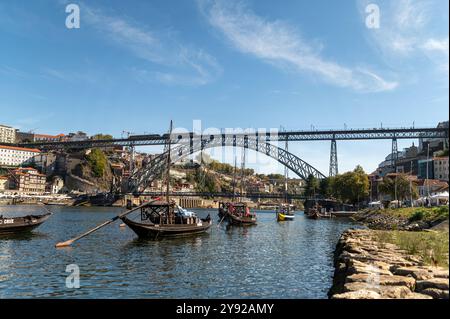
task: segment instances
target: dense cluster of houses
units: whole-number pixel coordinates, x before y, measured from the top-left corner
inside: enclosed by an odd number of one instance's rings
[[[449,180],[449,171],[448,140],[435,138],[436,139],[419,139],[419,146],[414,145],[401,151],[396,154],[389,154],[374,172],[369,175],[370,185],[370,196],[373,204],[377,204],[381,201],[393,201],[397,200],[390,195],[380,193],[379,187],[385,178],[390,178],[394,180],[400,176],[404,177],[410,182],[411,188],[414,188],[419,198],[414,200],[413,204],[419,205],[428,204],[439,204],[448,202]],[[439,123],[438,127],[448,127],[448,121]]]

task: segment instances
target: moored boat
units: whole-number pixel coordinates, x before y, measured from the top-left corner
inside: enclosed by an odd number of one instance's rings
[[[7,234],[13,234],[18,233],[29,232],[43,223],[50,217],[51,213],[49,212],[42,215],[29,215],[21,217],[6,217],[0,216],[0,235]]]
[[[295,219],[294,209],[293,205],[285,204],[281,204],[277,209],[276,211],[277,221],[291,221]]]
[[[212,226],[212,221],[209,215],[206,219],[200,219],[195,213],[187,211],[178,206],[172,201],[158,201],[154,202],[150,202],[148,205],[143,205],[140,209],[140,220],[136,221],[125,216],[121,217],[122,221],[136,233],[141,238],[155,239],[167,237],[178,237],[198,234],[206,232]]]
[[[198,234],[206,232],[212,226],[212,221],[209,215],[206,219],[200,219],[194,212],[190,212],[175,204],[175,202],[169,199],[170,170],[171,166],[171,160],[170,156],[171,146],[169,137],[167,146],[167,154],[166,187],[166,201],[152,201],[145,205],[140,206],[140,221],[133,220],[125,215],[120,217],[124,223],[129,227],[141,238],[156,239],[166,237],[177,237]],[[172,134],[172,120],[170,124],[169,136]]]
[[[310,219],[316,219],[327,218],[331,218],[332,216],[330,212],[328,212],[323,208],[319,205],[315,205],[315,206],[307,210],[305,210],[306,217]]]
[[[231,225],[244,226],[257,225],[257,217],[256,213],[250,212],[250,210],[246,204],[241,202],[236,203],[232,203],[228,202],[227,203],[221,202],[219,205],[219,217],[228,221]]]
[[[284,191],[285,195],[284,202],[279,205],[276,211],[277,220],[278,222],[283,221],[290,221],[294,220],[295,216],[294,212],[295,208],[294,205],[288,203],[288,177],[289,171],[287,167],[285,167],[285,174],[284,178],[285,180],[284,187]],[[288,151],[288,142],[286,139],[285,146],[286,151]]]

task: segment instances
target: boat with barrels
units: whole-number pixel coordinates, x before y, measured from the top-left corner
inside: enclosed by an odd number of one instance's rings
[[[249,208],[246,203],[240,202],[235,203],[227,202],[219,202],[219,216],[222,220],[226,220],[230,225],[244,226],[257,225],[257,217],[256,213],[251,212]]]
[[[30,215],[19,217],[6,217],[0,216],[0,235],[7,234],[14,234],[18,233],[29,232],[36,228],[46,221],[50,217],[52,213],[48,211],[48,213],[41,215]]]
[[[318,204],[317,204],[312,207],[305,210],[306,217],[310,219],[333,218],[332,217],[331,213],[326,211],[326,208],[325,208]]]
[[[203,233],[207,231],[212,226],[212,221],[209,215],[204,219],[199,218],[194,212],[189,212],[177,205],[172,201],[154,201],[140,207],[140,220],[136,221],[126,216],[121,217],[122,222],[129,227],[141,238],[155,239],[167,237],[178,237]]]

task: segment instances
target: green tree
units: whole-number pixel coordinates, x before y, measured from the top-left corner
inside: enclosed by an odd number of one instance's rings
[[[304,191],[304,195],[307,197],[313,197],[317,195],[319,191],[319,180],[315,177],[313,175],[309,175],[307,179],[306,178],[306,183]]]
[[[328,177],[320,180],[319,187],[319,192],[322,196],[327,198],[332,196],[332,177]]]
[[[90,150],[92,151],[87,155],[87,161],[96,177],[101,177],[103,176],[108,163],[108,161],[104,153],[99,149],[95,149]]]
[[[395,199],[402,201],[410,198],[417,199],[418,195],[415,185],[411,185],[408,179],[405,174],[399,174],[395,176],[389,176],[384,177],[382,182],[380,183],[379,188],[380,192],[385,195],[389,195],[393,201]]]
[[[330,180],[330,189],[333,196],[343,202],[354,204],[362,201],[368,197],[369,193],[369,180],[367,175],[364,171],[361,166],[357,166],[352,172],[347,172],[343,174],[338,175]]]
[[[113,139],[113,136],[109,134],[104,134],[98,133],[100,134],[97,134],[93,136],[92,137],[93,140],[108,140]]]

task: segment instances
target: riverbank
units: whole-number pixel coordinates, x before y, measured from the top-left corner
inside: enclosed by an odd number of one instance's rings
[[[372,209],[367,209],[360,211],[351,218],[355,221],[361,223],[371,229],[384,230],[394,230],[419,231],[432,228],[441,223],[449,218],[449,206],[441,206],[439,207],[413,207],[393,209],[376,210]]]
[[[400,248],[396,239],[402,236],[389,231],[380,231],[363,229],[344,231],[337,245],[334,258],[335,270],[333,285],[329,292],[329,298],[334,299],[449,299],[448,243],[443,243],[447,250],[446,255],[447,265],[430,265],[419,252],[415,253]],[[408,232],[420,237],[423,233],[419,232],[414,233]],[[444,233],[442,238],[448,237],[448,233]],[[427,247],[422,248],[425,252]]]

